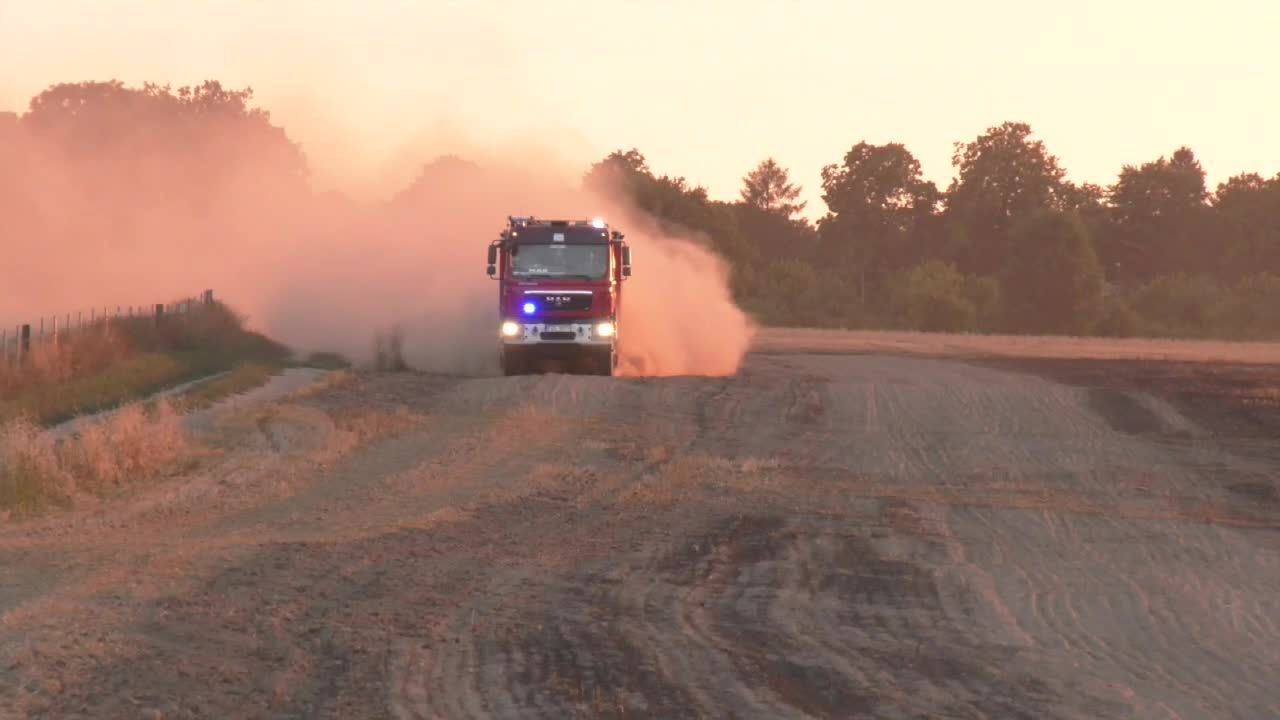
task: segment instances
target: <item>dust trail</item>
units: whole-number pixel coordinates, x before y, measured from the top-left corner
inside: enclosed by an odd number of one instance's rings
[[[638,376],[703,375],[730,375],[737,371],[755,330],[747,315],[734,303],[729,290],[727,264],[703,244],[662,234],[633,213],[624,213],[640,230],[626,235],[633,247],[634,275],[626,288],[620,319],[621,374]]]
[[[5,238],[8,270],[0,287],[1,322],[27,321],[61,312],[172,300],[209,288],[246,315],[250,324],[302,352],[337,351],[362,364],[373,360],[375,337],[396,329],[403,334],[404,359],[415,369],[485,375],[496,371],[497,290],[484,272],[484,251],[509,214],[577,218],[605,215],[621,227],[635,249],[636,273],[626,287],[620,324],[625,330],[625,374],[731,374],[745,351],[750,332],[746,317],[731,302],[724,264],[698,239],[667,237],[617,198],[583,190],[580,144],[571,135],[538,143],[488,144],[454,135],[414,137],[400,157],[383,164],[398,173],[429,158],[414,155],[428,147],[434,154],[406,187],[376,203],[313,187],[308,157],[268,113],[253,106],[251,95],[207,83],[188,92],[126,87],[117,82],[56,86],[37,98],[23,115],[0,117],[0,234]]]

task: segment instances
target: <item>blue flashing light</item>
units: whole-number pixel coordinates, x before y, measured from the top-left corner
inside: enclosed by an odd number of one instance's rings
[[[525,302],[522,307],[523,312],[527,315],[533,315],[536,311],[536,305],[532,302]]]

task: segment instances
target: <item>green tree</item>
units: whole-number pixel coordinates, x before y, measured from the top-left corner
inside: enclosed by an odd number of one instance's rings
[[[814,261],[817,250],[818,241],[816,229],[805,221],[787,218],[776,212],[769,212],[744,203],[738,203],[733,206],[737,226],[744,240],[750,247],[751,254],[767,262],[782,259],[797,259],[809,262]]]
[[[1011,229],[1012,249],[1008,263],[1000,275],[1005,318],[1009,328],[1018,332],[1066,334],[1085,334],[1092,330],[1102,311],[1104,282],[1101,268],[1084,224],[1076,214],[1053,210],[1039,210],[1022,219]]]
[[[822,300],[817,274],[811,265],[796,259],[774,260],[765,266],[765,272],[760,279],[760,293],[752,307],[761,319],[772,324],[799,325],[816,325],[819,314],[819,306]]]
[[[760,163],[744,177],[740,196],[743,203],[748,206],[767,213],[777,214],[789,220],[802,211],[807,203],[797,201],[802,189],[790,182],[788,171],[779,165],[771,156]]]
[[[1190,149],[1182,146],[1168,159],[1163,157],[1138,167],[1126,164],[1109,192],[1116,232],[1104,244],[1102,253],[1107,262],[1117,265],[1119,279],[1144,281],[1161,274],[1197,270],[1214,263],[1215,252],[1207,245],[1207,194],[1204,171]]]
[[[1256,272],[1267,272],[1280,275],[1280,174],[1268,180],[1255,173],[1236,175],[1218,186],[1212,205],[1217,235],[1221,238],[1224,246],[1222,269],[1227,278],[1237,279]]]
[[[491,174],[475,163],[455,155],[442,155],[428,163],[423,164],[417,177],[393,198],[392,204],[401,207],[412,207],[416,213],[431,210],[445,210],[448,208],[432,206],[450,202],[448,190],[481,192],[491,178]]]
[[[190,141],[198,137],[202,130],[220,122],[222,130],[235,129],[237,141],[260,151],[263,145],[274,143],[286,148],[300,171],[305,167],[300,148],[288,139],[282,128],[271,124],[267,110],[251,106],[253,89],[229,90],[216,81],[206,81],[199,85],[181,87],[175,91],[169,86],[146,83],[140,88],[131,88],[114,80],[103,82],[64,83],[51,86],[33,98],[22,121],[33,132],[55,135],[65,144],[117,143],[126,138],[154,142],[177,138]]]
[[[936,186],[922,179],[920,164],[902,144],[873,145],[861,141],[846,153],[841,164],[825,166],[822,171],[823,199],[830,211],[819,223],[824,261],[849,268],[857,284],[860,302],[866,306],[869,287],[884,283],[873,282],[911,264],[918,256],[922,228],[935,211],[939,197]]]
[[[735,294],[743,290],[742,279],[751,275],[743,272],[758,260],[739,230],[734,205],[710,201],[706,188],[691,184],[684,177],[655,176],[643,155],[636,149],[616,151],[593,165],[583,177],[584,189],[621,200],[651,218],[663,232],[687,237],[695,241],[706,241],[726,258],[734,272],[733,278]]]
[[[956,143],[952,162],[958,173],[947,191],[945,217],[952,254],[966,271],[986,275],[996,274],[1006,263],[1011,251],[1011,229],[1020,221],[1042,210],[1053,208],[1064,209],[1070,202],[1063,180],[1065,172],[1040,140],[1031,140],[1032,129],[1027,123],[1007,122],[991,128],[970,143]]]

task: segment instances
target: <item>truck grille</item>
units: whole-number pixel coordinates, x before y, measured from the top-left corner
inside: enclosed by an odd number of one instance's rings
[[[562,293],[550,292],[540,293],[526,293],[525,297],[539,304],[539,306],[547,310],[558,311],[589,311],[592,306],[592,294],[584,293]]]

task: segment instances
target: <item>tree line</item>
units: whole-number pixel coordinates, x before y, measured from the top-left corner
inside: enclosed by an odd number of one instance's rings
[[[1125,165],[1109,187],[1069,182],[1060,162],[1024,122],[1006,122],[954,147],[954,177],[944,190],[923,178],[919,162],[902,143],[858,143],[821,171],[819,180],[826,211],[815,223],[801,217],[800,186],[770,157],[746,174],[736,200],[713,200],[701,185],[654,171],[638,149],[615,151],[586,170],[584,187],[618,193],[661,225],[705,240],[729,262],[734,296],[745,309],[766,324],[949,331],[1247,338],[1280,338],[1280,175],[1239,174],[1211,189],[1193,151],[1185,147],[1137,166]],[[26,114],[0,113],[0,224],[15,252],[64,237],[82,242],[95,223],[136,238],[142,229],[186,222],[212,239],[228,237],[252,221],[271,232],[274,214],[334,212],[333,198],[310,193],[306,155],[264,111],[251,107],[252,90],[227,90],[215,81],[176,90],[151,84],[132,89],[114,81],[54,85],[34,98]],[[74,178],[48,174],[50,157],[73,159]],[[198,229],[191,219],[217,217],[225,227]],[[162,232],[153,252],[164,251]],[[35,194],[36,186],[59,190]]]
[[[801,218],[800,188],[776,161],[768,157],[743,177],[739,198],[731,203],[709,200],[706,190],[682,178],[656,175],[638,150],[616,151],[587,172],[587,183],[618,182],[640,208],[668,225],[700,232],[730,261],[738,302],[763,321],[772,324],[915,330],[1256,339],[1280,337],[1280,175],[1238,174],[1209,191],[1203,168],[1189,147],[1137,166],[1125,165],[1110,187],[1068,182],[1061,164],[1024,122],[1006,122],[954,147],[955,177],[944,191],[922,177],[920,163],[904,145],[859,143],[821,172],[822,199],[828,210],[815,224]]]

